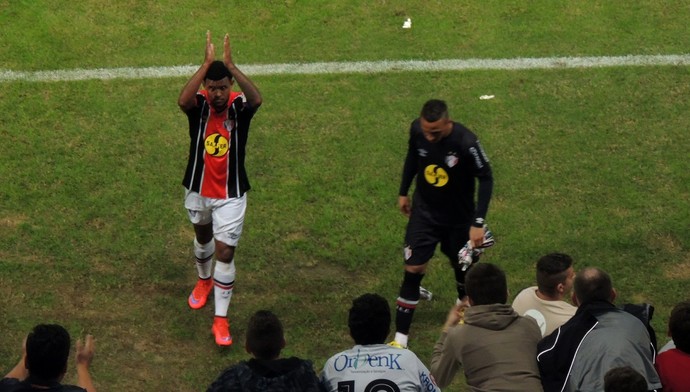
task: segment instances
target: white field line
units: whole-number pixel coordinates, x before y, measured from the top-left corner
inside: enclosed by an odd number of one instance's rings
[[[240,65],[241,70],[249,75],[304,74],[369,73],[379,73],[399,71],[446,71],[469,70],[513,70],[611,67],[638,66],[690,66],[690,53],[679,55],[640,55],[589,57],[514,58],[510,59],[454,59],[427,61],[390,61],[336,62],[298,63],[252,65]],[[197,65],[136,68],[131,67],[117,68],[80,69],[26,72],[0,69],[0,82],[21,81],[37,82],[44,81],[63,81],[123,79],[148,79],[155,78],[188,77],[198,69]]]

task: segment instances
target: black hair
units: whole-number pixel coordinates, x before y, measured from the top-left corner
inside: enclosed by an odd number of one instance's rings
[[[226,66],[223,61],[217,60],[211,63],[205,75],[205,79],[216,81],[222,80],[223,78],[227,77],[232,81],[232,75],[229,70]]]
[[[669,321],[669,331],[676,347],[676,348],[685,353],[690,354],[690,301],[685,301],[678,303],[673,309]]]
[[[642,374],[641,374],[629,366],[624,366],[622,367],[612,368],[604,375],[604,392],[647,392],[648,390],[646,381]]]
[[[580,305],[594,301],[610,301],[613,288],[610,276],[604,271],[595,267],[590,267],[584,269],[577,273],[574,283],[574,291]]]
[[[448,109],[446,104],[444,101],[436,99],[431,99],[425,103],[421,111],[421,117],[425,120],[429,122],[435,122],[443,118],[448,118]]]
[[[474,305],[503,304],[507,302],[507,283],[505,273],[497,266],[490,263],[479,263],[470,268],[465,278],[465,286],[468,297],[471,299]]]
[[[568,269],[572,266],[573,262],[572,258],[569,255],[560,253],[550,253],[540,258],[537,263],[536,274],[536,278],[539,291],[551,296],[555,296],[557,293],[557,285],[564,283],[568,275]]]
[[[267,310],[258,310],[250,319],[248,323],[246,339],[246,348],[258,359],[269,360],[277,358],[279,356],[284,344],[284,337],[282,324],[276,315]]]
[[[71,343],[71,339],[69,333],[62,326],[55,324],[40,324],[35,326],[28,336],[26,342],[26,366],[31,377],[46,381],[57,381],[66,370]]]
[[[390,331],[391,317],[390,308],[386,300],[378,294],[365,294],[353,300],[352,305],[349,311],[348,326],[350,330],[350,334],[356,344],[362,345],[379,344],[384,343]]]

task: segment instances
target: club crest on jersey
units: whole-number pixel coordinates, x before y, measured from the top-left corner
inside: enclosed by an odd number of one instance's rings
[[[234,122],[232,119],[228,119],[224,121],[223,125],[225,129],[229,132],[230,132],[233,130],[234,126]]]
[[[206,153],[210,155],[215,157],[219,157],[223,156],[227,153],[229,146],[229,142],[225,137],[218,133],[214,133],[206,137],[204,146]]]
[[[449,153],[445,158],[445,162],[448,167],[451,168],[458,164],[459,160],[458,156],[453,153]]]
[[[448,183],[449,177],[446,171],[441,167],[437,165],[433,164],[427,166],[424,171],[424,176],[426,181],[431,185],[437,187],[443,187]]]

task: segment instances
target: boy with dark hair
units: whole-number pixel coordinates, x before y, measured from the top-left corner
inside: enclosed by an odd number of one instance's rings
[[[21,360],[0,382],[0,392],[25,392],[49,390],[55,392],[96,392],[88,370],[94,354],[94,341],[92,335],[87,335],[85,345],[78,339],[76,347],[76,363],[78,378],[78,386],[68,385],[62,385],[61,382],[66,373],[71,341],[70,335],[62,326],[55,324],[39,324],[33,328],[27,337],[24,344],[24,352]]]
[[[282,324],[275,314],[267,310],[259,310],[249,320],[245,345],[246,351],[254,357],[248,361],[243,361],[225,370],[208,388],[207,392],[225,392],[236,391],[255,392],[296,391],[316,392],[320,390],[319,381],[310,361],[295,357],[280,359],[281,350],[285,347],[285,342]]]
[[[575,273],[572,258],[568,255],[561,253],[550,253],[540,258],[537,263],[536,270],[537,286],[528,287],[520,292],[513,301],[512,306],[520,315],[532,317],[536,320],[543,336],[548,335],[574,315],[577,308],[564,300],[572,290]]]
[[[669,321],[669,334],[675,344],[675,348],[670,349],[661,353],[657,356],[655,365],[660,377],[664,392],[673,392],[690,391],[690,301],[683,301],[675,306],[672,311]]]
[[[278,357],[282,349],[285,345],[284,334],[282,325],[278,319],[272,312],[265,310],[261,310],[256,312],[250,320],[248,326],[245,346],[247,352],[252,353],[257,359],[270,360]]]
[[[539,329],[533,319],[520,316],[507,303],[507,284],[505,273],[498,267],[489,263],[480,263],[475,265],[468,271],[465,281],[469,305],[462,303],[451,308],[441,334],[434,348],[431,363],[431,371],[439,386],[444,387],[450,384],[458,370],[463,367],[467,383],[471,390],[515,392],[529,391],[538,392],[542,390],[536,359],[536,346],[541,337]]]
[[[628,366],[627,366],[610,369],[604,376],[604,392],[647,392],[647,384],[644,377],[639,372]]]
[[[389,346],[385,342],[390,330],[391,318],[390,307],[384,298],[376,294],[365,294],[353,300],[348,319],[350,334],[356,345],[352,348],[336,354],[327,361],[321,375],[321,382],[326,391],[334,392],[346,390],[350,392],[377,391],[440,391],[431,377],[428,370],[414,353],[406,349]]]

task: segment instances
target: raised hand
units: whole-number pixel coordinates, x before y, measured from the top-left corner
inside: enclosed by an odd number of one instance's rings
[[[78,365],[81,364],[88,366],[90,365],[92,361],[94,356],[94,352],[95,348],[94,339],[92,335],[87,335],[85,340],[85,344],[83,344],[81,339],[78,339],[76,343],[76,361]]]
[[[224,54],[223,59],[226,66],[230,69],[235,66],[234,65],[232,58],[229,34],[225,33],[227,34],[224,37]]]
[[[205,59],[205,63],[209,64],[215,60],[215,51],[213,43],[211,41],[211,35],[210,31],[207,31],[206,36],[206,40]]]

